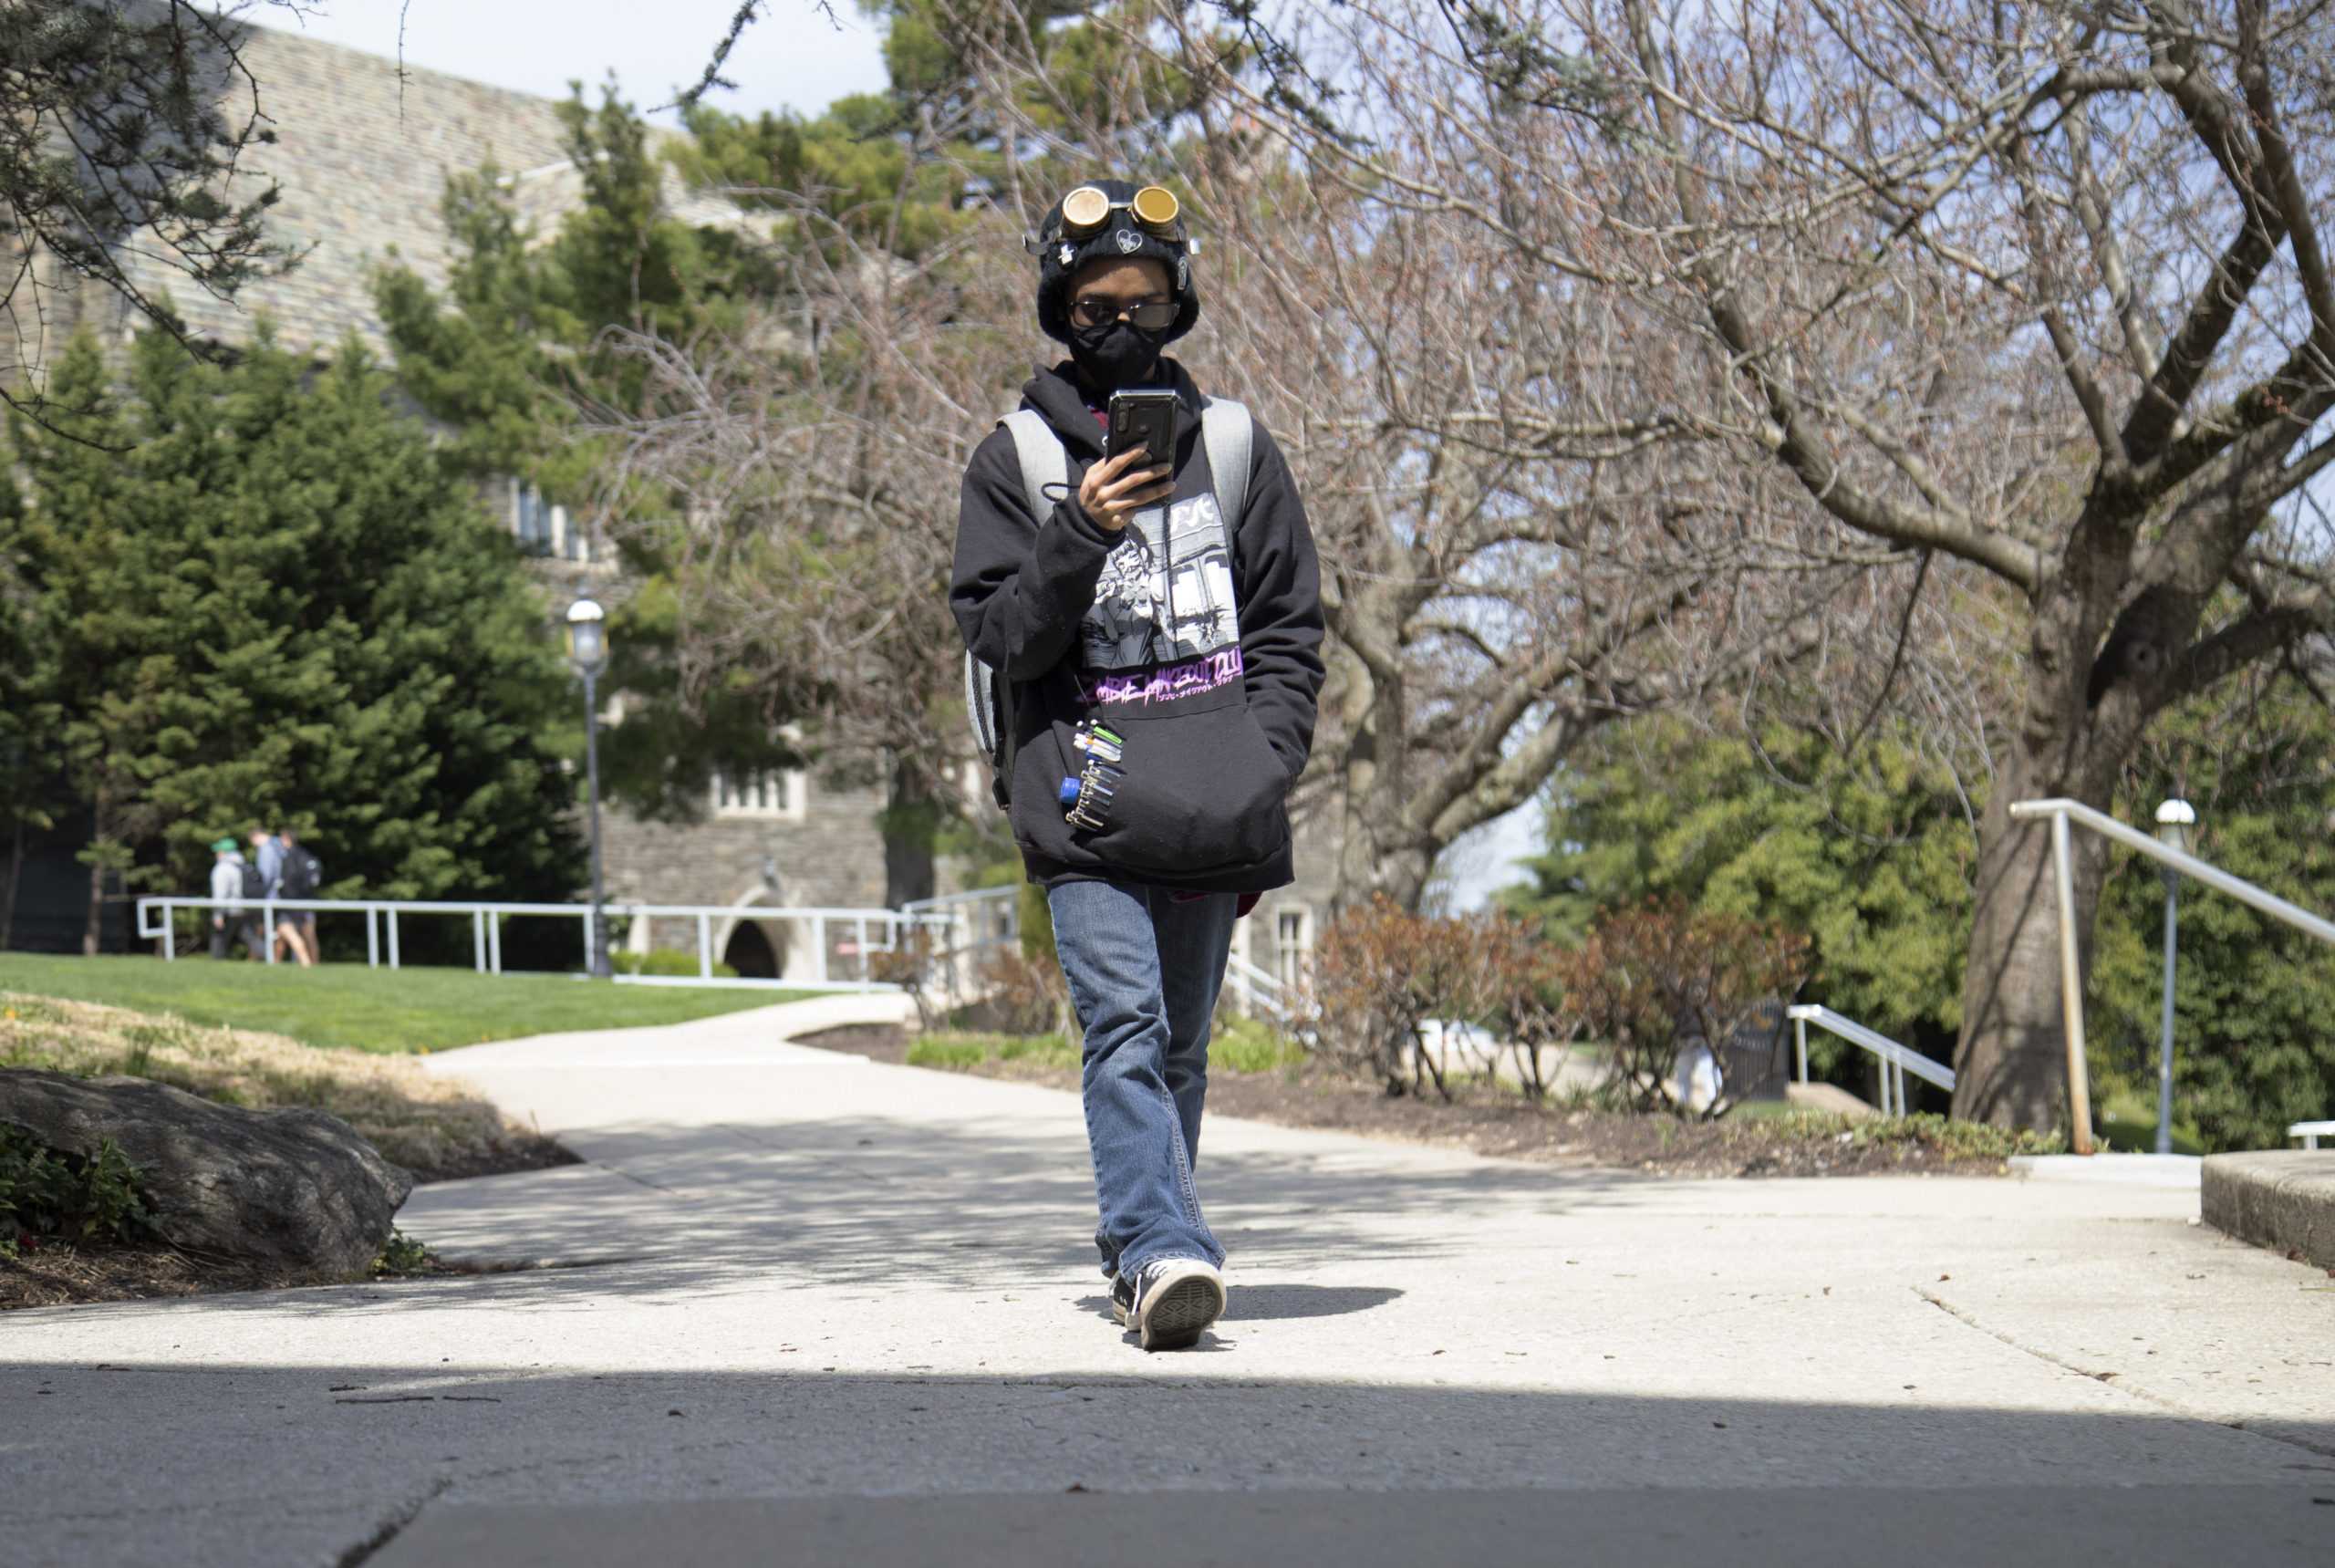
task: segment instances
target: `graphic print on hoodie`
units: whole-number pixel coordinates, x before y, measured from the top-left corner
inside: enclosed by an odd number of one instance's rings
[[[998,431],[977,451],[966,474],[950,599],[969,648],[1016,683],[1010,820],[1032,877],[1045,883],[1107,875],[1180,888],[1259,892],[1292,879],[1286,795],[1310,745],[1322,673],[1318,573],[1311,536],[1284,461],[1261,426],[1255,430],[1248,502],[1238,520],[1222,516],[1199,433],[1200,395],[1179,366],[1162,364],[1183,405],[1170,501],[1136,514],[1117,535],[1100,529],[1074,500],[1083,472],[1102,455],[1101,431],[1064,367],[1033,379],[1023,396],[1065,444],[1071,492],[1042,518],[1031,517],[1010,435]],[[1056,792],[1084,765],[1071,739],[1084,719],[1105,723],[1125,739],[1124,774],[1099,830],[1067,823]]]

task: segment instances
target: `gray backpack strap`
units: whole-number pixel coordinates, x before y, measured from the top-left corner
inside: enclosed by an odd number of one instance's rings
[[[1228,400],[1209,399],[1203,407],[1202,433],[1214,490],[1228,534],[1237,529],[1243,514],[1252,464],[1252,416],[1243,404]]]
[[[1011,693],[995,671],[969,651],[965,662],[966,701],[978,751],[992,768],[992,792],[1001,810],[1009,806],[1008,787],[1012,765]],[[1067,452],[1061,441],[1035,410],[1021,410],[999,421],[1011,434],[1016,449],[1026,498],[1033,523],[1043,525],[1055,504],[1047,490],[1067,484]]]
[[[1056,502],[1046,493],[1049,489],[1067,484],[1067,452],[1059,436],[1049,427],[1041,412],[1024,408],[1000,421],[1012,438],[1020,462],[1024,488],[1033,523],[1043,524]]]

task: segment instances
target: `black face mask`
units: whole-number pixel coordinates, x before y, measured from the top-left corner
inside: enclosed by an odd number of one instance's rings
[[[1095,389],[1105,393],[1142,383],[1152,376],[1166,339],[1162,334],[1146,332],[1125,321],[1107,325],[1073,329],[1072,358],[1084,379]]]

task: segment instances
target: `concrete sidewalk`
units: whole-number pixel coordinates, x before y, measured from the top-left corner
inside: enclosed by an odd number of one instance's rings
[[[2196,1227],[2194,1192],[1978,1179],[1692,1182],[1557,1170],[1430,1148],[1212,1119],[1201,1149],[1201,1189],[1233,1259],[1231,1312],[1199,1351],[1147,1357],[1110,1323],[1091,1244],[1092,1196],[1076,1099],[1051,1090],[877,1064],[785,1044],[787,1035],[867,1013],[867,999],[828,999],[659,1030],[510,1042],[432,1059],[563,1138],[589,1164],[419,1190],[400,1222],[446,1252],[555,1265],[483,1278],[9,1314],[0,1330],[0,1563],[1114,1563],[1535,1561],[1687,1563],[2325,1563],[2335,1520],[2335,1280]]]

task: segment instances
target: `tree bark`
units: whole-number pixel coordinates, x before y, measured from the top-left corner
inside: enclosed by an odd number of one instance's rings
[[[2010,819],[2008,806],[2019,800],[2067,795],[2097,805],[2104,804],[2078,769],[2051,766],[2050,758],[2083,751],[2080,736],[2054,737],[2044,758],[2021,746],[1998,780],[1981,823],[1972,928],[1963,992],[1963,1023],[1956,1053],[1952,1116],[2008,1127],[2049,1128],[2065,1120],[2068,1103],[2058,900],[2049,823]],[[2094,920],[2106,869],[2105,844],[2094,836],[2077,831],[2070,840],[2080,971],[2088,973]]]
[[[919,774],[901,757],[892,761],[882,828],[885,847],[887,907],[897,909],[908,902],[933,898],[937,887],[934,842],[940,808],[927,791]]]
[[[13,825],[11,849],[5,894],[0,894],[0,952],[12,947],[15,906],[25,857],[25,824],[19,817]]]
[[[105,875],[103,862],[93,862],[89,867],[88,903],[83,940],[84,956],[98,956],[101,949],[102,918]]]

